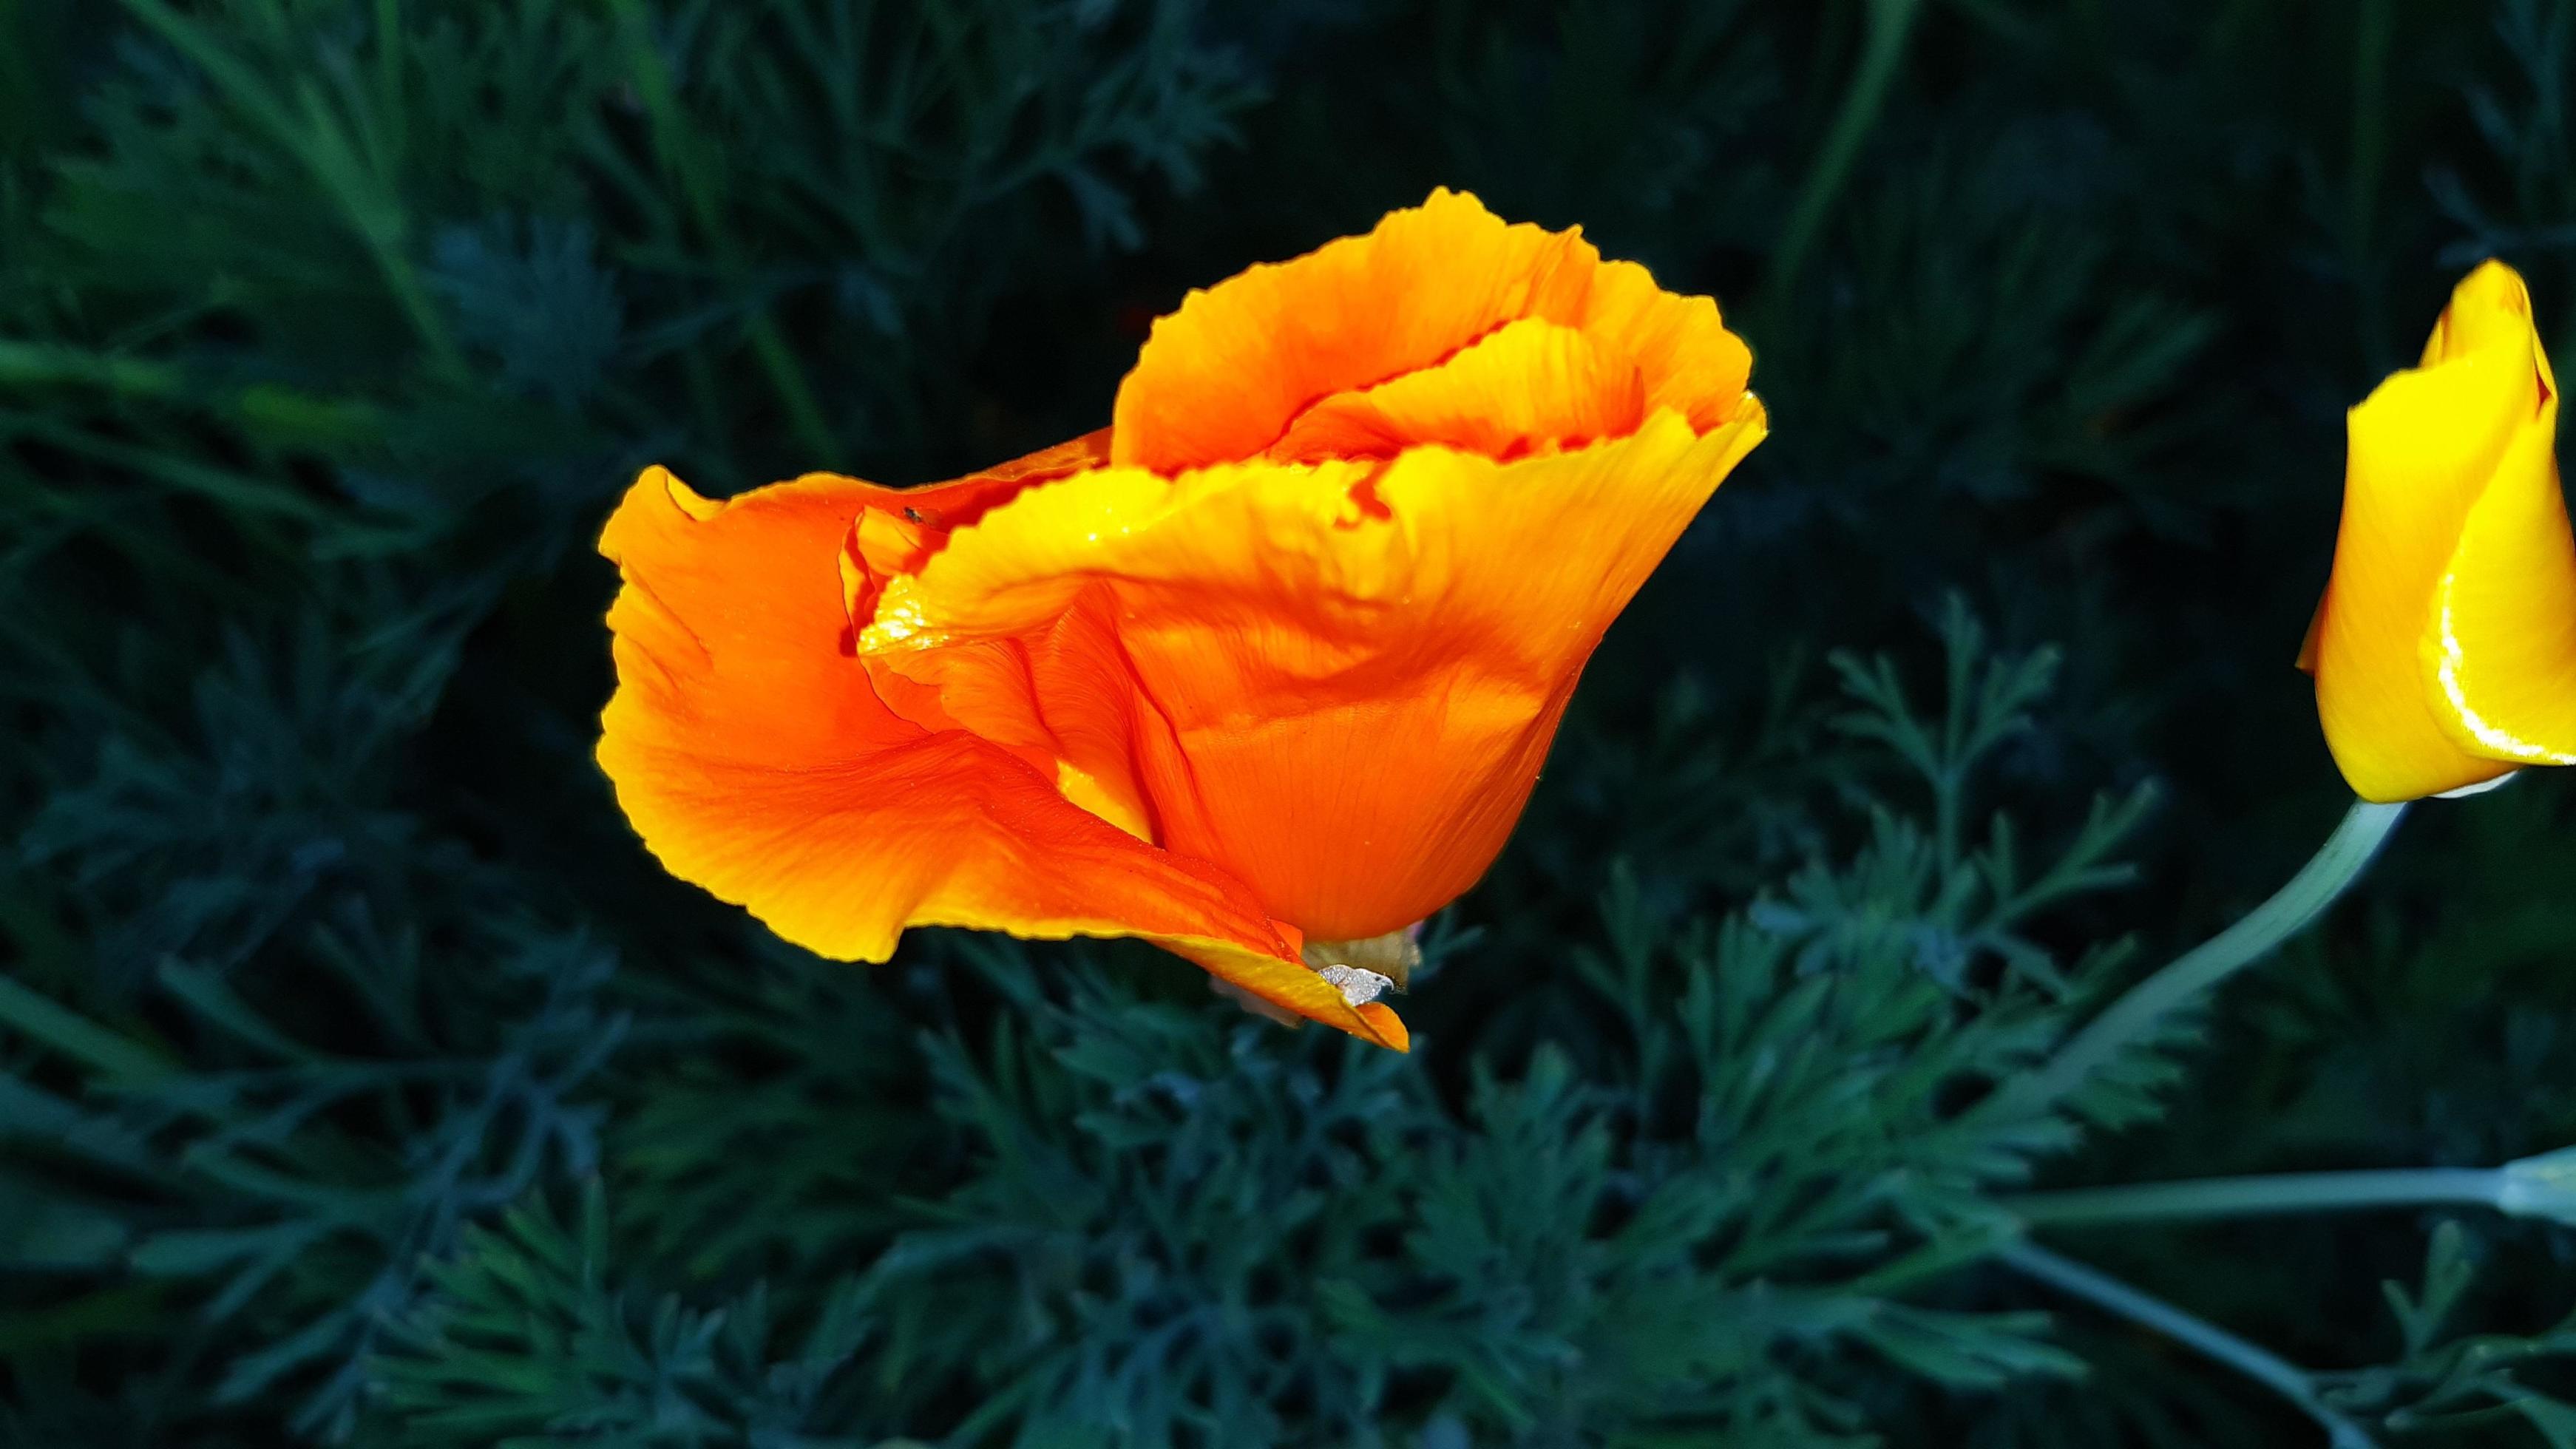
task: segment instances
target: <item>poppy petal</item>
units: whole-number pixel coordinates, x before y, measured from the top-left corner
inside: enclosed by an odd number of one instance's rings
[[[2337,763],[2359,794],[2380,801],[2417,798],[2492,778],[2510,767],[2462,748],[2425,689],[2422,649],[2435,624],[2433,600],[2461,541],[2468,517],[2518,433],[2534,419],[2540,397],[2528,347],[2497,346],[2479,294],[2465,283],[2422,368],[2393,375],[2350,412],[2347,485],[2333,572],[2324,600],[2316,656],[2320,717]]]
[[[750,911],[784,938],[829,957],[883,961],[910,924],[992,928],[1027,937],[1139,936],[1208,965],[1269,1000],[1378,1041],[1401,1037],[1295,964],[1301,940],[1278,928],[1243,885],[1208,863],[1157,850],[1066,799],[1049,777],[1009,750],[962,730],[932,731],[887,709],[850,645],[839,571],[854,521],[906,493],[821,475],[713,503],[656,467],[640,476],[605,529],[600,550],[619,565],[624,583],[609,615],[620,686],[605,711],[598,757],[635,829],[669,870]]]
[[[891,581],[861,653],[1015,636],[1043,628],[1084,589],[1104,582],[1117,602],[1117,634],[1151,717],[1140,767],[1162,816],[1167,848],[1222,863],[1279,918],[1320,939],[1363,939],[1404,927],[1467,889],[1489,864],[1523,805],[1575,676],[1606,628],[1730,468],[1764,435],[1760,405],[1744,397],[1730,422],[1704,437],[1667,411],[1624,440],[1510,462],[1429,446],[1380,462],[1224,464],[1168,481],[1137,469],[1105,468],[1022,494],[955,538],[919,575]]]
[[[2542,406],[2546,421],[2517,431],[2486,490],[2467,515],[2456,551],[2435,596],[2432,626],[2421,649],[2423,666],[2447,711],[2436,711],[2458,747],[2481,755],[2530,764],[2576,764],[2576,550],[2554,454],[2556,398],[2552,394]]]
[[[1112,461],[1167,473],[1262,455],[1306,409],[1337,394],[1367,389],[1439,363],[1514,320],[1539,319],[1583,331],[1605,354],[1638,367],[1648,410],[1671,406],[1703,432],[1726,420],[1744,393],[1751,355],[1724,327],[1713,300],[1663,293],[1636,263],[1606,262],[1579,234],[1501,222],[1471,196],[1442,189],[1418,207],[1391,212],[1370,234],[1336,240],[1292,262],[1259,265],[1186,299],[1176,312],[1159,320],[1115,400]]]
[[[1542,447],[1574,446],[1633,433],[1646,412],[1642,378],[1636,363],[1604,349],[1579,330],[1532,318],[1510,322],[1434,367],[1415,371],[1374,387],[1332,396],[1301,413],[1267,455],[1278,461],[1320,461],[1332,458],[1390,457],[1412,444],[1437,444],[1498,458],[1515,457]]]
[[[929,729],[964,729],[1012,750],[1042,772],[1052,774],[1066,797],[1143,841],[1157,839],[1154,810],[1134,772],[1132,742],[1137,725],[1135,684],[1120,653],[1105,594],[1094,589],[1030,637],[960,643],[952,647],[866,655],[863,661],[891,708]]]

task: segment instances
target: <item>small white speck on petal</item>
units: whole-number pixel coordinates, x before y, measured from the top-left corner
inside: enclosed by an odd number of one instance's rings
[[[1374,1001],[1394,984],[1391,977],[1364,968],[1336,965],[1328,965],[1318,969],[1318,974],[1339,990],[1349,1005],[1356,1006]]]

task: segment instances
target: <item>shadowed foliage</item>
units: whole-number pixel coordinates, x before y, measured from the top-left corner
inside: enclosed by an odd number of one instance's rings
[[[2058,1099],[2001,1096],[2111,993],[2259,901],[2307,855],[2344,800],[2291,661],[2332,549],[2345,407],[2411,355],[2460,270],[2494,254],[2524,271],[2561,358],[2576,344],[2576,2],[1939,0],[0,0],[0,1446],[740,1446],[2269,1446],[2324,1436],[2261,1389],[1995,1265],[2024,1188],[2323,1168],[2489,1165],[2576,1142],[2576,798],[2558,776],[2418,811],[2364,890],[2282,957]],[[1595,658],[1519,834],[1485,883],[1434,922],[1406,1004],[1411,1057],[1248,1017],[1152,950],[917,933],[880,969],[811,960],[652,865],[591,764],[614,573],[589,547],[621,487],[659,460],[715,495],[825,467],[901,484],[948,476],[1097,427],[1148,323],[1191,288],[1365,226],[1445,183],[1723,303],[1774,424]],[[2050,1241],[2303,1367],[2323,1401],[2383,1443],[2576,1446],[2569,1229],[2462,1209],[2135,1227]]]

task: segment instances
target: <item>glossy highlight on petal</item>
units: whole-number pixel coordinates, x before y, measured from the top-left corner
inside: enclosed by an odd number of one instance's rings
[[[2557,389],[2534,328],[2527,289],[2510,269],[2491,261],[2463,280],[2425,348],[2421,367],[2390,377],[2351,413],[2347,490],[2334,570],[2302,663],[2316,674],[2321,721],[2338,764],[2363,798],[2388,802],[2442,793],[2490,780],[2522,764],[2576,762],[2576,558],[2555,459]]]

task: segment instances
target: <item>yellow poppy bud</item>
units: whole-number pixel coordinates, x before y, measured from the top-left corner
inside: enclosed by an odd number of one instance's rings
[[[2390,803],[2493,781],[2521,765],[2576,763],[2576,553],[2554,453],[2558,397],[2521,276],[2491,260],[2459,283],[2416,368],[2394,374],[2349,413],[2347,489],[2331,577],[2299,664],[2314,674],[2323,731],[2340,770],[2361,798]]]

